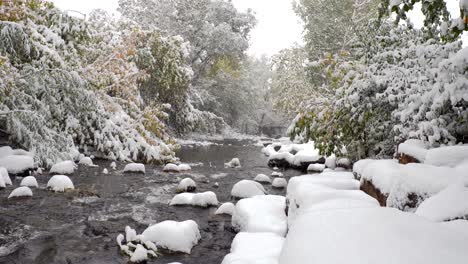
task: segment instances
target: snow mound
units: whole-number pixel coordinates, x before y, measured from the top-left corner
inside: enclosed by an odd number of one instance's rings
[[[73,182],[71,180],[68,176],[62,175],[56,175],[49,179],[49,180],[47,184],[47,187],[55,192],[63,192],[67,190],[73,190],[74,188]]]
[[[170,205],[174,206],[177,205],[188,205],[204,207],[212,206],[216,206],[218,205],[218,201],[215,193],[210,191],[202,193],[184,193],[178,194],[171,200]]]
[[[436,166],[441,166],[454,167],[468,159],[468,145],[464,145],[462,146],[451,146],[445,147],[435,148],[428,150],[424,163]]]
[[[231,195],[234,197],[241,198],[247,198],[258,195],[264,195],[266,192],[264,188],[260,183],[250,180],[241,180],[234,185],[231,191]]]
[[[191,171],[191,166],[187,164],[179,164],[178,167],[179,171],[182,172]]]
[[[14,155],[13,153],[13,149],[9,146],[2,146],[4,147],[0,147],[0,159],[7,156]]]
[[[173,251],[177,251],[185,253],[190,254],[192,247],[196,245],[201,237],[200,234],[197,223],[193,220],[189,220],[181,222],[179,222],[168,220],[169,221],[164,221],[149,227],[142,233],[143,241],[150,241],[154,243],[158,246]]]
[[[398,153],[413,157],[414,158],[421,162],[424,162],[428,151],[428,148],[426,143],[420,140],[416,139],[409,139],[402,143],[398,146]]]
[[[145,174],[145,168],[144,164],[138,163],[130,163],[125,166],[123,172],[128,172],[141,173]]]
[[[438,221],[438,222],[456,219],[459,218],[468,218],[468,189],[462,184],[455,183],[449,186],[438,193],[422,202],[417,209],[415,213],[418,215],[425,217],[433,221]]]
[[[78,164],[88,166],[94,166],[92,159],[89,157],[83,157],[80,159]]]
[[[284,238],[272,233],[251,233],[241,232],[236,235],[231,245],[231,253],[225,256],[221,264],[241,264],[243,263],[248,264],[252,263],[265,264],[277,264],[282,247],[284,242]]]
[[[186,172],[191,170],[191,169],[190,165],[186,164],[182,164],[178,165],[172,163],[167,163],[163,169],[164,172]]]
[[[351,166],[351,161],[347,158],[338,158],[340,159],[336,160],[336,165],[337,167],[348,168]]]
[[[51,168],[49,172],[51,174],[72,174],[77,167],[77,166],[73,161],[69,160],[68,161],[64,161],[54,164]]]
[[[190,178],[186,178],[182,180],[181,180],[177,188],[177,192],[190,192],[195,191],[196,187],[196,185],[195,181]]]
[[[216,210],[215,214],[217,215],[222,214],[227,214],[232,216],[234,213],[235,209],[235,205],[233,203],[227,202],[228,203],[224,203]]]
[[[33,157],[24,155],[11,155],[0,158],[0,167],[4,167],[10,174],[18,174],[34,169],[34,161]]]
[[[233,227],[242,232],[269,232],[274,233],[280,236],[285,236],[287,229],[287,218],[285,212],[286,202],[285,197],[274,195],[262,195],[239,200],[236,205],[236,209],[232,217],[232,223]]]
[[[258,174],[254,179],[254,181],[262,183],[270,183],[272,182],[270,178],[267,175],[263,174]]]
[[[287,182],[286,179],[282,178],[275,178],[273,181],[272,186],[276,188],[284,188],[287,186]]]
[[[9,176],[9,174],[6,168],[2,167],[0,167],[0,178],[2,178],[2,182],[5,184],[3,185],[12,185],[12,182]],[[6,186],[2,186],[4,187]]]
[[[32,191],[29,187],[25,186],[21,186],[23,187],[19,187],[13,190],[8,197],[8,199],[18,197],[32,197],[33,195]]]
[[[323,169],[324,171],[326,165],[324,164],[310,164],[307,169],[307,171],[318,172],[323,172]]]
[[[462,233],[468,236],[468,222],[467,220],[463,220],[460,219],[451,221],[443,222],[442,222],[439,224],[452,230],[453,230],[458,233]]]
[[[331,156],[327,157],[326,157],[325,161],[325,165],[327,168],[334,169],[336,166],[336,157],[333,153]]]
[[[228,168],[240,168],[241,166],[240,160],[237,158],[233,158],[232,160],[226,163],[225,162],[225,167]]]
[[[0,188],[5,188],[6,186],[5,182],[3,177],[0,177]]]
[[[465,263],[468,256],[466,248],[468,241],[468,236],[449,229],[411,213],[403,212],[393,208],[377,208],[370,208],[347,210],[331,210],[310,212],[299,216],[289,230],[279,260],[279,264],[298,264],[311,263],[350,263],[354,264],[369,263],[389,264],[394,263],[415,263],[438,264],[443,263],[460,264]],[[362,246],[366,247],[364,252]]]
[[[20,184],[20,186],[32,187],[36,187],[37,189],[38,185],[36,178],[33,176],[26,176],[28,177],[23,178]]]

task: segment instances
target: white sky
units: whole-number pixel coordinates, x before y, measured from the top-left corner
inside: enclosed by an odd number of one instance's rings
[[[239,10],[244,11],[250,7],[256,14],[258,22],[256,28],[252,31],[251,36],[249,54],[259,57],[263,54],[270,56],[285,48],[292,46],[295,42],[302,43],[302,32],[303,28],[299,18],[295,14],[292,9],[292,4],[293,0],[232,0],[234,4]],[[110,13],[115,13],[118,6],[118,0],[52,0],[58,7],[64,10],[73,10],[88,14],[92,10],[98,8],[106,10]],[[422,13],[420,12],[411,12],[409,16],[414,24],[418,28],[422,26]],[[458,0],[446,0],[449,9],[456,18],[459,14]],[[464,38],[464,46],[468,45],[468,35],[465,31]]]

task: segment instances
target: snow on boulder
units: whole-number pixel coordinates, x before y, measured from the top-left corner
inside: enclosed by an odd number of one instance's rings
[[[237,158],[233,158],[232,160],[226,163],[225,162],[225,167],[228,168],[240,168],[241,166],[240,160]]]
[[[68,160],[66,161],[64,161],[54,164],[51,168],[49,172],[49,174],[72,174],[77,167],[77,166],[74,161]]]
[[[282,178],[275,178],[272,183],[272,186],[276,188],[285,188],[287,186],[287,182],[286,179]]]
[[[316,172],[323,172],[323,169],[324,171],[326,165],[324,164],[310,164],[307,169],[307,171]]]
[[[279,258],[284,241],[284,237],[282,237],[273,233],[253,233],[241,232],[236,235],[231,245],[231,249],[230,254],[226,255],[221,264],[239,264],[243,263],[276,264],[278,263]]]
[[[286,202],[285,197],[274,195],[261,195],[243,199],[237,202],[235,211],[232,217],[232,224],[234,228],[242,232],[269,232],[274,233],[280,236],[285,236],[287,229],[287,218],[285,212]]]
[[[334,169],[336,166],[336,157],[333,153],[331,156],[327,157],[326,157],[325,161],[325,165],[327,168]]]
[[[10,146],[2,146],[4,147],[0,147],[0,159],[7,156],[14,155],[13,150]]]
[[[336,160],[336,165],[337,167],[346,168],[346,169],[351,168],[351,161],[347,158],[340,158]]]
[[[179,168],[178,165],[171,163],[169,163],[165,165],[163,169],[164,172],[179,172]]]
[[[184,172],[191,171],[191,166],[187,164],[179,164],[178,167],[179,172]]]
[[[0,188],[5,188],[6,186],[6,185],[5,181],[3,177],[0,177]]]
[[[12,198],[21,197],[32,197],[33,195],[32,191],[29,187],[25,186],[21,186],[23,187],[19,187],[13,190],[8,197],[8,199]]]
[[[179,192],[191,192],[195,191],[196,187],[196,184],[194,180],[190,178],[186,178],[182,180],[181,180],[178,186],[176,191]]]
[[[111,161],[110,167],[111,169],[115,170],[117,166],[114,160],[112,163]]]
[[[34,168],[34,161],[33,157],[29,156],[21,155],[11,155],[0,158],[0,167],[4,167],[10,174],[21,174],[25,173],[29,170],[35,169]]]
[[[144,241],[150,241],[156,244],[156,246],[164,248],[172,251],[176,251],[185,253],[190,254],[192,247],[196,245],[201,237],[200,234],[197,223],[193,220],[189,220],[181,222],[179,222],[168,220],[169,221],[164,221],[149,227],[142,233],[142,237]]]
[[[5,185],[12,185],[12,182],[10,176],[9,178],[9,174],[6,168],[2,167],[0,167],[0,178],[2,178]],[[3,187],[5,187],[4,185]]]
[[[420,204],[415,213],[418,215],[425,217],[433,221],[438,221],[438,222],[451,220],[458,219],[464,219],[468,218],[468,188],[462,184],[458,183],[449,186],[433,196],[425,200]]]
[[[24,178],[23,178],[20,184],[20,186],[35,187],[36,187],[37,189],[38,185],[36,178],[33,176],[28,176]]]
[[[360,179],[362,174],[363,174],[364,169],[370,164],[376,160],[370,159],[363,159],[358,161],[353,164],[353,172],[356,176],[359,180]]]
[[[130,260],[133,263],[137,263],[142,262],[148,260],[148,251],[143,245],[139,244],[135,246],[137,247],[136,248],[135,250],[132,254]]]
[[[437,264],[445,263],[458,264],[466,263],[468,256],[468,236],[411,213],[403,212],[393,208],[377,207],[370,208],[347,210],[332,210],[316,211],[300,215],[290,228],[280,255],[279,264],[330,263],[349,263],[353,264],[368,263],[390,264],[397,263],[414,263]]]
[[[94,166],[92,159],[89,157],[84,157],[80,159],[78,164],[88,166]]]
[[[104,174],[108,174],[109,173],[107,168],[104,168],[102,172]]]
[[[144,164],[138,163],[130,163],[125,166],[123,172],[127,173],[128,172],[137,173],[141,173],[145,174],[145,168]]]
[[[234,197],[241,198],[247,198],[258,195],[264,195],[266,192],[264,188],[260,183],[250,180],[241,180],[234,185],[231,191],[231,195]]]
[[[224,203],[216,210],[215,214],[217,215],[222,214],[227,214],[232,216],[234,213],[235,209],[235,205],[233,203],[229,202],[225,203]]]
[[[73,182],[71,180],[68,176],[62,175],[56,175],[49,179],[49,180],[47,184],[47,187],[55,192],[63,192],[67,190],[73,190],[74,188]]]
[[[271,176],[274,177],[283,177],[283,173],[276,171],[275,171],[271,173]]]
[[[174,206],[177,205],[188,205],[204,207],[212,206],[216,206],[218,205],[218,201],[215,193],[210,191],[202,193],[184,193],[178,194],[174,196],[170,203],[170,205]]]
[[[416,162],[424,162],[428,151],[428,147],[426,143],[420,140],[416,139],[409,139],[404,142],[398,145],[399,163],[404,164]]]
[[[468,158],[468,145],[459,145],[455,146],[449,146],[445,147],[435,148],[428,150],[424,163],[436,166],[441,166],[454,167],[467,160]]]
[[[270,183],[272,182],[270,178],[267,175],[263,174],[258,174],[254,179],[254,181],[262,183]]]

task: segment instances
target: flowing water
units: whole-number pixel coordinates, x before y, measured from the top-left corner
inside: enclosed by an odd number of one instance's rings
[[[75,185],[75,192],[55,193],[46,190],[45,185],[50,177],[46,174],[36,177],[41,188],[33,190],[33,198],[8,200],[7,196],[14,187],[10,186],[0,191],[0,264],[30,264],[80,263],[87,264],[128,263],[129,257],[120,254],[115,238],[120,233],[124,233],[125,226],[129,225],[140,233],[149,225],[166,220],[182,221],[192,219],[198,223],[202,238],[192,250],[191,255],[160,250],[160,258],[151,259],[148,263],[161,263],[180,262],[186,264],[219,264],[228,252],[235,233],[231,225],[231,216],[213,215],[216,208],[176,207],[167,204],[175,194],[177,183],[185,177],[192,177],[197,183],[197,192],[210,191],[216,192],[219,202],[235,201],[230,196],[230,191],[234,183],[242,179],[252,179],[259,173],[271,174],[272,170],[266,166],[267,159],[253,142],[232,140],[209,145],[186,145],[177,153],[182,162],[192,164],[192,173],[176,174],[163,173],[161,166],[146,165],[146,174],[122,173],[125,164],[119,162],[116,171],[109,168],[110,161],[96,160],[97,167],[88,167],[82,166],[70,177]],[[224,163],[237,156],[241,161],[242,169],[224,168]],[[264,185],[270,194],[284,194],[284,190],[271,189],[271,185]],[[286,171],[287,177],[300,174],[294,171]],[[101,172],[106,166],[110,172],[106,175]],[[14,186],[18,186],[20,179],[14,179]],[[219,187],[215,187],[215,182],[219,183]]]

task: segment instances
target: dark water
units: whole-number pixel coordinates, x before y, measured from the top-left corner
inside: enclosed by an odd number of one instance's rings
[[[110,161],[95,161],[97,168],[82,166],[70,177],[75,185],[75,192],[55,193],[45,190],[45,185],[50,177],[46,174],[36,177],[41,188],[33,190],[33,198],[8,201],[7,196],[14,187],[9,187],[0,191],[0,263],[42,264],[65,263],[101,264],[112,263],[128,263],[129,258],[120,254],[115,239],[119,233],[123,233],[126,225],[133,227],[140,233],[149,225],[166,220],[182,221],[192,219],[198,223],[202,238],[189,254],[173,253],[161,251],[162,256],[151,260],[147,263],[168,263],[177,261],[186,264],[218,264],[229,251],[231,242],[236,233],[232,229],[230,216],[214,216],[216,208],[176,207],[167,205],[175,193],[175,189],[179,181],[186,177],[192,177],[197,183],[198,191],[215,191],[220,202],[234,201],[230,196],[230,191],[234,183],[242,179],[252,179],[259,173],[271,174],[272,170],[267,167],[267,158],[261,153],[260,148],[247,141],[225,141],[218,145],[202,146],[185,146],[179,151],[178,155],[184,163],[203,163],[203,166],[192,166],[192,172],[188,174],[173,174],[163,173],[160,166],[146,165],[146,174],[123,174],[122,170],[125,164],[119,163],[115,171],[110,169],[107,175],[101,173],[104,168],[109,166]],[[242,168],[237,169],[224,168],[224,163],[236,156],[241,160]],[[272,194],[284,194],[284,190],[276,190],[265,184],[266,189]],[[300,173],[287,170],[286,175],[293,176]],[[14,179],[14,186],[19,186],[19,179]],[[219,182],[219,188],[214,187],[215,182]]]

